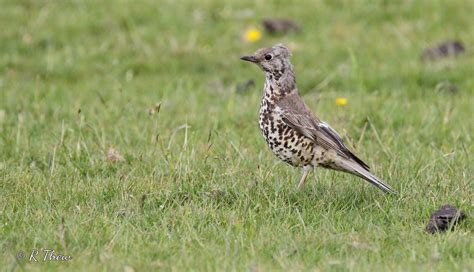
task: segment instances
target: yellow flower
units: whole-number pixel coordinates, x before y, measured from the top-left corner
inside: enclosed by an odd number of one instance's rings
[[[338,97],[335,102],[337,106],[339,106],[346,105],[348,102],[347,98],[343,97]]]
[[[261,33],[258,29],[254,28],[250,28],[245,32],[244,37],[244,39],[249,42],[253,42],[258,41],[261,37],[262,34]]]

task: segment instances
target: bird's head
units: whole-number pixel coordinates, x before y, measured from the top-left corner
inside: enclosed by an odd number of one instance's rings
[[[292,67],[289,58],[291,55],[290,50],[281,43],[269,48],[262,48],[257,50],[253,55],[243,56],[241,58],[242,60],[252,62],[256,64],[263,70],[268,73],[280,72],[287,70],[291,70]]]

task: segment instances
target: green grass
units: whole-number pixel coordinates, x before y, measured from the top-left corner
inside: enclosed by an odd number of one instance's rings
[[[172,270],[267,271],[271,270],[474,271],[474,246],[472,218],[450,232],[438,235],[427,234],[424,229],[431,212],[448,202],[471,214],[473,206],[474,56],[473,1],[298,1],[258,1],[132,1],[4,1],[0,3],[0,237],[0,269],[4,270],[50,270],[127,271]],[[400,196],[388,196],[354,176],[317,169],[301,193],[295,190],[301,172],[278,161],[268,149],[258,130],[258,110],[264,73],[239,60],[239,56],[281,41],[293,49],[293,61],[302,98],[323,119],[340,132],[374,171],[400,192]],[[266,16],[290,17],[302,26],[302,32],[281,36],[264,35],[260,41],[248,44],[240,39],[243,32]],[[419,61],[422,49],[445,39],[461,39],[468,50],[458,58],[427,63]],[[29,262],[15,257],[19,249],[28,253],[34,248],[50,248],[74,258],[67,262]],[[457,94],[436,92],[436,85],[447,80],[460,87]],[[254,78],[257,85],[244,94],[236,93],[235,85]],[[114,148],[124,157],[124,161],[107,161],[108,148]],[[335,107],[335,97],[347,97],[348,105]],[[149,115],[147,111],[158,102],[162,104],[158,114]]]

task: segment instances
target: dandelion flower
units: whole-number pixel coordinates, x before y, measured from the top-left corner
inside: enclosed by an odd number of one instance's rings
[[[348,102],[347,98],[343,97],[339,97],[337,98],[336,98],[335,102],[337,106],[342,106],[347,104]]]
[[[261,37],[262,34],[261,33],[258,29],[254,28],[250,28],[245,32],[244,37],[244,39],[248,42],[253,42],[258,41]]]

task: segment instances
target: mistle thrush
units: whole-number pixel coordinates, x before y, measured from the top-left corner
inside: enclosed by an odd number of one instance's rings
[[[263,135],[269,147],[278,158],[295,167],[302,167],[303,175],[298,185],[298,189],[302,189],[308,174],[311,169],[316,166],[351,173],[364,179],[385,192],[395,192],[392,188],[369,171],[369,166],[348,149],[337,132],[327,124],[315,116],[300,98],[296,83],[292,65],[289,60],[290,52],[284,45],[278,44],[270,48],[263,48],[258,50],[252,55],[240,57],[241,59],[257,64],[265,73],[266,79],[259,115],[259,124]]]

